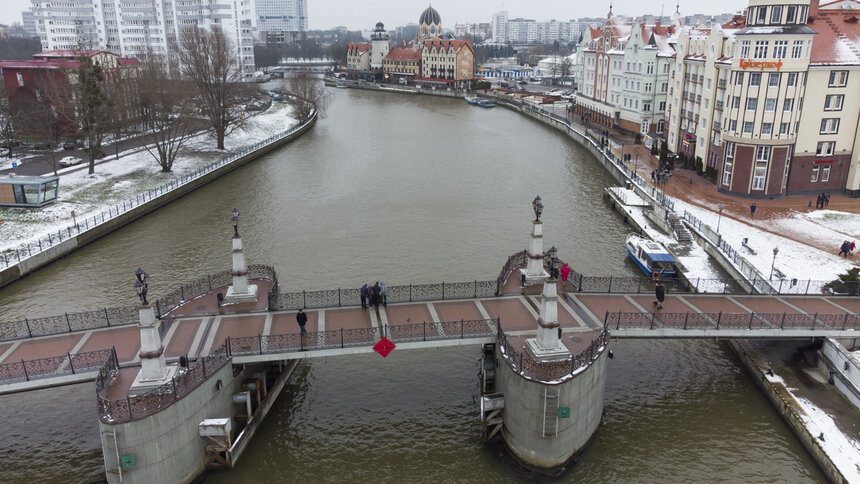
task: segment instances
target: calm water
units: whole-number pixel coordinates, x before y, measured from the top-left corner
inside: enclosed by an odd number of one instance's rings
[[[355,287],[366,281],[386,280],[389,284],[494,279],[508,255],[527,246],[532,197],[543,197],[545,240],[578,270],[590,274],[635,275],[622,244],[628,229],[601,201],[601,190],[612,181],[582,149],[541,125],[503,109],[477,109],[455,100],[334,89],[329,115],[303,138],[104,238],[0,291],[0,320],[133,303],[132,273],[140,265],[153,276],[152,292],[164,293],[178,282],[230,266],[230,208],[239,207],[248,261],[275,265],[284,290]],[[302,365],[234,472],[209,475],[207,482],[426,481],[518,481],[532,477],[517,472],[497,450],[480,444],[477,379],[479,347],[396,352],[385,360],[369,355],[320,359]],[[604,424],[594,442],[576,466],[553,480],[630,481],[711,481],[820,482],[824,478],[730,355],[715,343],[700,341],[615,341],[615,359],[610,361]],[[86,384],[0,397],[7,438],[0,442],[0,482],[92,481],[103,477],[92,384]]]

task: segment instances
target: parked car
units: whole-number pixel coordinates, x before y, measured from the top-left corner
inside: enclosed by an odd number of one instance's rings
[[[70,140],[65,142],[62,146],[64,150],[72,150],[77,149],[83,147],[83,142],[79,140]]]
[[[51,145],[49,143],[45,142],[41,142],[33,145],[33,149],[36,150],[47,150],[51,149]]]
[[[79,158],[71,156],[66,156],[61,159],[57,162],[58,166],[63,167],[67,167],[74,166],[80,164],[83,160]]]

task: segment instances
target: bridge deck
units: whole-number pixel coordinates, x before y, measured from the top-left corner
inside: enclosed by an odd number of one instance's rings
[[[609,326],[614,337],[773,337],[811,336],[829,334],[846,336],[834,326],[793,331],[780,331],[779,323],[767,315],[782,314],[813,320],[813,314],[854,314],[860,311],[860,298],[809,296],[775,296],[668,294],[662,310],[655,313],[652,294],[594,294],[565,292],[563,285],[558,309],[560,325],[566,333],[602,328],[607,313],[624,313],[650,320],[650,327]],[[521,290],[516,281],[508,280],[503,288],[510,294],[488,298],[399,303],[375,308],[345,307],[305,310],[308,316],[307,331],[313,333],[325,331],[355,330],[425,323],[425,331],[443,331],[440,322],[499,319],[505,332],[516,334],[532,332],[536,329],[540,302],[540,286]],[[174,319],[165,321],[162,333],[166,359],[176,361],[182,354],[195,359],[209,354],[228,338],[235,339],[295,334],[299,332],[294,311],[265,312],[265,303],[218,308],[214,295],[226,289],[220,288],[183,304],[170,314]],[[0,370],[0,393],[39,385],[37,377],[52,376],[74,369],[77,356],[114,347],[120,366],[139,362],[139,331],[134,325],[18,340],[0,343]],[[715,313],[735,316],[755,314],[749,317],[750,325],[723,327],[714,324]],[[684,313],[698,315],[699,327],[692,323],[681,329],[667,321],[669,316]],[[20,378],[8,378],[9,370],[23,365],[25,360],[27,385],[21,386]],[[213,313],[237,309],[250,312],[209,316],[192,316],[201,313]],[[298,353],[303,357],[320,356],[339,353],[330,349],[325,351]],[[33,375],[31,360],[39,360],[38,373]],[[295,357],[295,351],[268,357]],[[455,344],[436,341],[425,345]]]

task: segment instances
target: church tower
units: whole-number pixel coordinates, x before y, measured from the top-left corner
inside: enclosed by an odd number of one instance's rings
[[[416,39],[419,44],[420,44],[427,40],[440,38],[442,31],[442,27],[441,18],[438,12],[431,6],[428,7],[425,11],[423,11],[419,19],[419,26]]]
[[[372,70],[381,70],[383,66],[383,60],[388,55],[390,47],[389,44],[389,38],[382,22],[378,22],[371,36],[371,59],[370,66]]]

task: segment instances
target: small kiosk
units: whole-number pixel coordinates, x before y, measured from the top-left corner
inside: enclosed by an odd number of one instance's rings
[[[59,176],[26,176],[0,175],[0,206],[21,207],[40,207],[56,201],[58,193]]]

